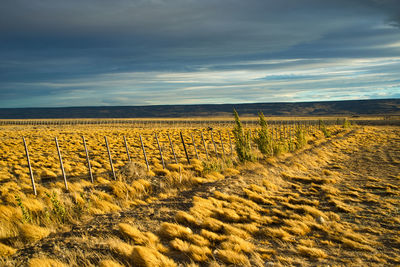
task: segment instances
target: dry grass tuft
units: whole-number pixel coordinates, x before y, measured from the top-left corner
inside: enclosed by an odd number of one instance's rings
[[[124,242],[119,239],[115,239],[113,238],[107,240],[106,243],[112,251],[113,251],[122,256],[126,258],[129,258],[132,253],[133,247],[133,246]]]
[[[322,178],[316,177],[297,176],[292,175],[282,172],[281,174],[283,178],[284,178],[295,181],[307,184],[309,183],[322,184],[326,182],[327,182],[327,180]]]
[[[50,230],[46,228],[30,224],[20,224],[19,227],[19,231],[22,238],[28,241],[33,242],[42,239],[46,237],[50,234]]]
[[[183,170],[183,165],[181,164],[168,164],[167,167],[170,171],[180,172],[178,171]]]
[[[194,234],[187,237],[188,242],[189,241],[196,245],[201,246],[209,246],[210,244],[209,240],[205,239],[203,236],[196,234]]]
[[[244,207],[249,210],[251,210],[258,211],[262,209],[258,204],[253,201],[234,195],[230,195],[223,193],[219,191],[215,191],[214,193],[215,197],[226,201],[229,203],[234,203],[237,205],[241,205],[241,208],[245,208]]]
[[[162,223],[160,228],[159,231],[158,231],[161,236],[172,239],[176,237],[186,239],[190,236],[191,236],[193,232],[192,231],[190,228],[186,227],[177,224],[165,222],[163,223]]]
[[[269,237],[277,238],[286,241],[291,241],[292,237],[289,233],[284,230],[280,228],[264,228],[259,231],[259,232],[262,236]]]
[[[302,236],[307,234],[311,231],[310,227],[306,224],[300,221],[296,220],[287,219],[282,221],[288,226],[283,229],[295,235],[302,235]]]
[[[158,176],[165,176],[170,175],[170,171],[166,169],[159,168],[158,170],[158,168],[156,169],[151,170]]]
[[[121,168],[117,174],[117,178],[124,180],[131,180],[146,177],[147,175],[146,165],[140,163],[131,161]]]
[[[136,265],[134,266],[147,267],[159,266],[168,267],[176,267],[177,265],[173,260],[162,254],[156,250],[155,249],[142,246],[134,246],[132,251],[131,258],[132,264]]]
[[[278,190],[279,186],[271,181],[270,179],[263,179],[263,185],[267,190],[274,191]]]
[[[205,218],[202,224],[202,227],[210,230],[214,232],[218,232],[219,231],[223,228],[224,224],[224,223],[216,219],[209,217],[207,218]]]
[[[183,252],[188,252],[191,244],[190,243],[177,238],[171,241],[170,242],[171,247],[175,249],[176,250]]]
[[[245,252],[249,253],[255,250],[255,245],[239,237],[235,236],[229,236],[229,238],[220,245],[222,249],[226,250],[230,250],[238,252]]]
[[[234,226],[246,231],[247,232],[251,234],[255,234],[259,229],[259,225],[256,223],[252,223],[248,224],[234,224]],[[262,220],[262,217],[260,217],[254,218],[253,216],[249,217],[253,220],[257,220],[258,221]]]
[[[224,224],[224,226],[223,226],[225,234],[235,236],[237,236],[243,239],[248,239],[252,236],[249,233],[241,229],[234,226],[228,224]]]
[[[215,251],[215,255],[223,262],[227,264],[232,264],[240,266],[250,266],[250,262],[247,257],[243,254],[239,253],[235,251],[229,250],[219,249]]]
[[[193,225],[197,226],[201,224],[194,216],[186,212],[182,211],[178,211],[175,216],[176,221],[182,224],[186,224]]]
[[[97,198],[92,197],[93,201],[92,200],[93,206],[93,211],[98,214],[108,213],[120,211],[121,209],[120,207],[108,201]]]
[[[191,258],[195,261],[201,262],[206,261],[208,260],[212,253],[209,247],[203,247],[194,245],[190,245],[189,250],[189,251]]]
[[[244,191],[248,198],[253,201],[260,204],[273,205],[275,204],[275,202],[271,200],[270,200],[262,195],[256,192],[246,189],[244,189]]]
[[[220,219],[227,222],[238,222],[241,220],[241,216],[239,216],[235,210],[230,208],[221,208],[219,209],[214,209],[214,214]]]
[[[11,217],[10,220],[4,220],[0,219],[0,239],[4,239],[16,237],[20,234],[19,233],[18,226],[14,223],[11,221],[9,221],[13,219]]]
[[[119,263],[113,260],[108,259],[106,260],[102,260],[99,264],[100,267],[122,267],[124,266]]]
[[[43,203],[40,201],[36,199],[32,198],[30,198],[29,201],[23,201],[23,204],[29,211],[34,212],[38,212],[43,211],[45,207]]]
[[[1,243],[0,244],[0,256],[2,257],[6,257],[11,255],[15,253],[17,250],[9,246],[5,245]]]
[[[222,174],[217,172],[212,172],[210,173],[205,175],[205,178],[212,181],[215,181],[224,179],[226,177]]]
[[[232,168],[226,168],[225,170],[224,168],[223,175],[228,176],[235,176],[240,174],[240,171],[236,169]]]
[[[326,218],[325,214],[323,212],[312,206],[304,205],[299,205],[295,207],[296,210],[310,214],[315,217],[320,217]]]
[[[146,235],[141,232],[140,230],[135,227],[125,223],[120,223],[118,226],[121,233],[130,238],[133,240],[134,244],[140,245],[144,245],[149,243],[149,241]]]
[[[312,248],[301,245],[298,245],[297,248],[297,250],[299,253],[300,254],[308,257],[320,259],[318,258],[325,258],[329,256],[322,250],[317,248]]]
[[[201,235],[209,240],[214,241],[212,242],[217,242],[223,240],[227,238],[227,236],[218,234],[204,229],[203,228],[200,232],[200,236]]]
[[[66,267],[67,265],[57,260],[46,258],[33,258],[29,260],[28,266],[31,267]]]
[[[352,249],[364,251],[373,252],[376,250],[371,247],[372,246],[365,245],[358,242],[352,240],[348,238],[340,238],[340,240],[343,244],[344,246]]]

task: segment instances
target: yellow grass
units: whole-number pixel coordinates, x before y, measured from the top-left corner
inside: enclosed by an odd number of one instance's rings
[[[48,258],[33,258],[29,260],[29,267],[66,267],[67,265],[57,260]]]
[[[188,253],[193,260],[199,262],[208,260],[208,259],[211,254],[211,250],[206,246],[200,246],[189,243],[180,239],[175,239],[170,242],[171,246],[176,250],[186,253]]]
[[[165,222],[163,223],[162,223],[159,230],[159,234],[167,238],[176,238],[174,237],[183,238],[188,238],[188,236],[191,236],[193,232],[192,231],[190,228],[186,227],[177,224]]]
[[[118,239],[113,238],[106,240],[106,243],[111,250],[126,258],[129,258],[132,253],[133,249],[133,246]]]
[[[0,256],[5,257],[9,256],[15,253],[17,250],[9,246],[5,245],[1,243],[0,244]]]
[[[201,222],[192,215],[186,212],[182,211],[178,211],[175,216],[176,221],[182,224],[197,225],[201,224],[199,223]]]
[[[122,267],[124,266],[119,263],[113,260],[102,260],[101,262],[100,260],[99,266],[102,267]]]
[[[253,251],[255,249],[255,245],[239,237],[235,236],[229,236],[227,240],[222,243],[220,245],[222,249],[226,250],[230,250],[238,252],[245,252],[249,253]]]
[[[26,240],[31,242],[36,241],[42,239],[46,237],[50,234],[50,230],[46,228],[35,225],[29,224],[20,224],[19,226],[19,230],[22,238],[24,238]]]
[[[220,250],[216,250],[215,254],[221,261],[227,264],[232,264],[240,266],[250,266],[250,263],[247,257],[243,254],[241,254],[235,251],[230,250],[218,249]]]
[[[139,230],[135,227],[125,223],[120,223],[118,226],[121,233],[122,233],[132,239],[133,243],[139,245],[144,245],[149,243],[149,240],[146,235],[145,235]]]
[[[87,134],[95,180],[94,185],[87,179],[72,179],[73,175],[87,174],[86,159],[79,142],[74,142],[76,135],[69,130],[53,132],[39,127],[38,132],[31,129],[26,132],[31,151],[44,151],[49,157],[32,153],[32,164],[38,182],[43,175],[49,178],[61,175],[54,148],[46,139],[37,138],[38,133],[47,136],[56,133],[60,135],[70,189],[66,193],[62,180],[52,181],[48,184],[37,183],[39,195],[35,198],[30,191],[30,181],[23,153],[11,153],[7,150],[0,159],[0,223],[0,255],[9,256],[24,245],[30,246],[54,232],[76,233],[69,228],[73,225],[92,225],[93,233],[107,232],[105,236],[90,236],[81,253],[101,266],[119,266],[123,263],[135,266],[215,266],[234,265],[238,266],[289,265],[303,266],[319,264],[348,265],[352,259],[357,259],[352,263],[394,265],[398,259],[395,255],[399,242],[394,228],[400,220],[395,215],[385,219],[385,214],[395,214],[398,203],[397,173],[384,183],[378,172],[370,176],[352,171],[341,156],[350,158],[360,146],[360,139],[368,145],[365,135],[390,142],[399,135],[393,135],[391,139],[376,137],[374,131],[351,133],[350,138],[342,135],[341,139],[330,138],[331,142],[317,142],[318,148],[309,147],[302,152],[242,165],[229,162],[221,169],[223,173],[204,170],[202,163],[206,156],[201,145],[199,132],[194,132],[201,160],[192,160],[192,164],[187,165],[177,132],[171,133],[179,164],[175,164],[164,129],[159,134],[167,169],[162,169],[153,134],[150,130],[141,130],[152,172],[147,172],[140,145],[133,135],[140,132],[136,129],[101,129],[97,132],[78,128],[77,134]],[[110,175],[110,167],[101,134],[109,135],[117,176],[117,182]],[[397,160],[395,152],[389,155],[376,153],[372,153],[365,158],[369,163],[379,156],[380,163],[389,162],[394,165]],[[139,160],[140,164],[127,164],[127,157],[121,139],[122,135],[127,135],[133,161]],[[365,203],[371,204],[371,210],[377,211],[381,217],[376,218],[383,226],[379,227],[370,221],[366,214]],[[385,241],[393,244],[393,254],[383,254],[384,242],[378,237],[382,230]],[[185,205],[192,206],[189,211],[175,211],[175,196],[179,202],[184,197]],[[346,176],[356,177],[367,180],[366,186],[358,185]],[[68,249],[61,252],[73,262],[79,262]],[[53,260],[44,258],[31,259],[32,263],[43,261],[42,267]],[[18,141],[10,141],[10,148],[20,148]],[[109,229],[97,221],[111,221]],[[190,145],[189,131],[184,131],[184,137]],[[228,144],[227,131],[223,131],[224,143]],[[94,225],[91,219],[93,214],[107,214],[96,217]],[[209,153],[213,152],[213,146],[208,141]],[[340,150],[347,151],[343,155],[335,152]],[[21,203],[17,202],[15,196],[20,197]],[[188,151],[192,158],[195,151]],[[101,250],[89,250],[100,246]],[[103,150],[103,155],[94,153]],[[339,255],[329,259],[328,255]],[[164,177],[150,177],[154,174]],[[4,132],[0,132],[0,137],[4,137]],[[55,191],[55,200],[51,197]]]
[[[131,262],[137,266],[144,267],[162,266],[163,267],[176,267],[177,265],[173,260],[162,254],[156,250],[155,249],[142,246],[134,246],[133,249],[131,256]]]
[[[312,248],[301,245],[298,245],[297,248],[296,248],[299,253],[306,256],[314,258],[325,258],[329,256],[322,250],[317,248]]]
[[[223,240],[227,238],[227,236],[218,234],[207,230],[206,229],[202,229],[200,233],[201,235],[211,241],[213,241],[215,242]]]

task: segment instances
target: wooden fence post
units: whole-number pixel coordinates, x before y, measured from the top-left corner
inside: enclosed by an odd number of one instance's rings
[[[82,137],[85,150],[87,163],[90,177],[92,183],[94,183],[93,175],[92,173],[90,160],[89,155],[86,144],[86,141],[83,135]]]
[[[190,161],[187,151],[186,147],[182,133],[181,131],[180,134],[180,135],[184,149],[188,164],[190,165]]]
[[[171,149],[176,163],[177,165],[178,163],[174,149],[173,144],[170,137],[169,133],[167,133]]]
[[[201,131],[201,135],[202,141],[206,154],[207,161],[209,158],[208,153],[206,145],[203,134],[203,131]]]
[[[66,190],[68,191],[68,188],[66,176],[64,168],[63,163],[61,152],[59,146],[57,137],[55,137],[55,141],[58,153],[60,163],[60,167],[62,172],[63,177]]]
[[[230,146],[230,152],[232,158],[233,156],[233,148],[231,138],[230,131],[228,131],[228,134]]]
[[[289,143],[290,145],[289,150],[292,151],[293,149],[292,145],[293,146],[292,140],[293,130],[292,126],[291,128],[290,126],[289,135]]]
[[[226,155],[225,154],[223,141],[221,131],[219,131],[221,145],[223,153],[223,157],[226,158]]]
[[[37,193],[34,179],[32,170],[30,160],[29,154],[26,142],[24,137],[23,136],[23,141],[25,149],[27,160],[29,170],[31,181],[33,192],[36,197],[37,195]]]
[[[193,135],[191,132],[191,136],[192,142],[195,152],[197,159],[199,159],[198,153],[196,147],[196,146]]]
[[[116,176],[115,171],[113,165],[111,153],[109,147],[108,141],[106,136],[104,136],[107,149],[108,153],[109,159],[110,164],[113,176],[113,179],[116,180]]]
[[[128,146],[127,141],[125,136],[123,136],[125,146],[128,158],[128,161],[131,162],[131,159]]]
[[[161,158],[163,169],[165,169],[165,165],[162,152],[159,142],[159,140],[156,132],[155,134],[155,138],[157,142],[158,147],[160,156]]]
[[[144,146],[142,139],[142,138],[141,134],[139,134],[141,145],[143,153],[145,160],[146,165],[147,167],[147,171],[151,170],[149,169],[149,165],[146,154]]]
[[[217,147],[213,137],[213,130],[211,130],[211,137],[214,147],[216,156],[218,159],[218,156]]]

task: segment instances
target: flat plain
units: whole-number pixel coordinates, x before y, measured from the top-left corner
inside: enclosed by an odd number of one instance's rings
[[[318,265],[375,266],[400,265],[400,128],[385,126],[355,126],[348,128],[333,126],[329,128],[331,135],[326,136],[316,127],[306,128],[307,145],[296,150],[283,152],[278,155],[263,156],[252,143],[251,149],[258,157],[257,161],[241,163],[237,160],[233,135],[228,127],[215,127],[212,133],[208,128],[140,129],[123,126],[65,126],[3,126],[0,131],[0,198],[0,244],[1,264],[7,266],[241,266],[314,266]],[[33,196],[22,136],[27,139],[38,196]],[[58,136],[69,188],[65,190],[54,139]],[[82,135],[86,139],[95,179],[94,184],[89,179],[85,152],[82,143]],[[278,140],[294,139],[289,130],[280,126],[274,129]],[[116,181],[110,173],[110,163],[103,136],[108,137],[112,159],[116,172]],[[146,167],[139,134],[142,136],[149,163],[150,172]],[[186,158],[180,133],[182,131],[190,162]],[[132,161],[130,163],[123,140],[125,136]],[[162,153],[161,158],[155,136],[157,132]],[[171,137],[173,152],[167,135]]]

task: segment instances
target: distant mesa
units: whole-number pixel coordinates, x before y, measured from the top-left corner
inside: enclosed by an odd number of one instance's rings
[[[340,101],[310,102],[286,103],[263,103],[241,104],[171,105],[141,106],[78,107],[40,108],[0,108],[0,119],[50,119],[73,118],[170,118],[231,116],[234,107],[241,116],[256,116],[260,110],[267,116],[372,116],[376,115],[393,116],[400,116],[400,99],[381,99],[379,100],[362,100]]]

